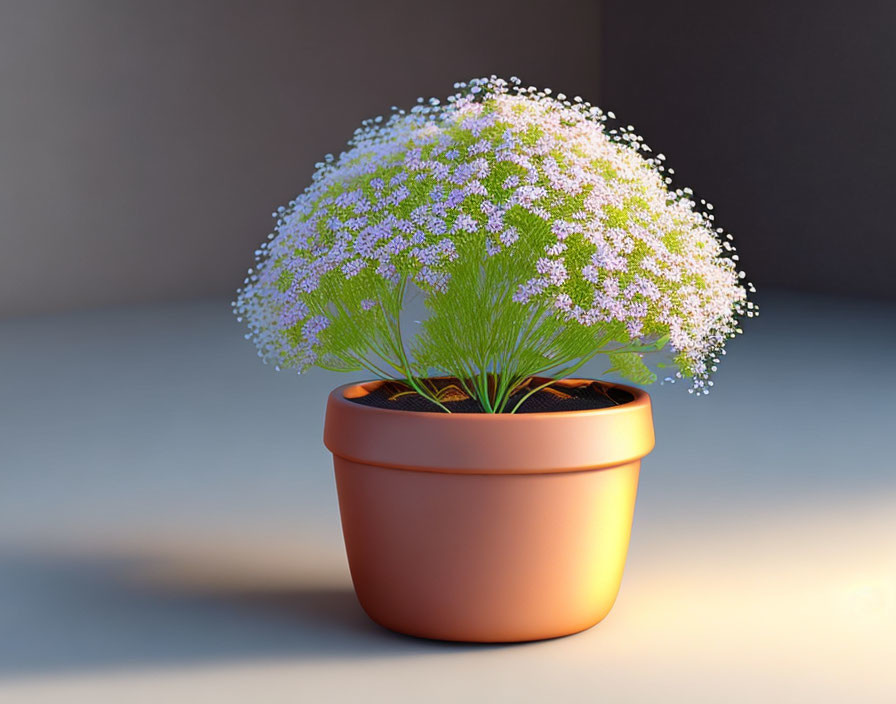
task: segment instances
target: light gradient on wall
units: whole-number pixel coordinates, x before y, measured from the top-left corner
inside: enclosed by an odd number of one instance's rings
[[[0,4],[0,316],[177,298],[228,295],[241,281],[255,249],[271,228],[270,212],[307,186],[314,162],[330,151],[338,152],[362,119],[388,110],[391,104],[410,105],[418,95],[448,95],[454,81],[489,73],[512,75],[594,100],[597,83],[598,3],[581,0],[483,3],[467,0],[444,4],[411,2],[172,2],[38,0]]]

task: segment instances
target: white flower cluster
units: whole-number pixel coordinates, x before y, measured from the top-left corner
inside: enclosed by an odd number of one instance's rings
[[[671,191],[662,155],[655,156],[631,128],[609,129],[606,114],[585,102],[492,77],[457,85],[459,92],[444,105],[435,100],[364,123],[342,155],[321,162],[309,189],[277,213],[277,230],[257,253],[259,265],[250,273],[234,307],[246,321],[261,356],[281,366],[307,367],[328,352],[326,330],[335,317],[371,314],[378,306],[374,290],[411,281],[432,296],[445,292],[458,257],[520,256],[515,268],[513,305],[550,304],[558,317],[581,326],[617,326],[633,341],[667,338],[681,373],[694,379],[695,389],[703,392],[726,339],[738,332],[737,316],[755,314],[737,269],[730,238],[714,226],[712,215],[697,208],[688,189]],[[541,255],[530,256],[534,242]]]

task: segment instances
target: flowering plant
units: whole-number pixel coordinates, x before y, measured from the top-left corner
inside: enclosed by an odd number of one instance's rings
[[[580,100],[492,77],[456,84],[457,93],[444,104],[435,99],[364,122],[343,153],[318,164],[310,187],[276,214],[277,228],[256,253],[258,264],[249,274],[234,306],[265,361],[301,371],[312,365],[343,371],[366,369],[377,376],[399,380],[446,411],[430,376],[448,375],[487,412],[513,412],[512,394],[535,376],[556,378],[572,374],[587,361],[602,354],[609,370],[640,384],[657,379],[644,360],[665,350],[673,378],[692,378],[692,392],[706,393],[726,340],[739,332],[738,317],[754,314],[729,236],[714,227],[710,204],[699,210],[689,189],[672,190],[668,171],[631,127],[609,128],[614,116]],[[412,290],[420,291],[429,314],[413,337],[403,331],[400,315]]]

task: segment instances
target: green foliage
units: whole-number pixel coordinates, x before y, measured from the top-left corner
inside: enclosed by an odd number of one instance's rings
[[[490,257],[472,256],[465,249],[482,247],[476,236],[470,236],[459,248],[457,263],[450,270],[451,277],[445,290],[432,293],[426,300],[429,315],[413,346],[413,357],[421,362],[427,370],[439,370],[458,378],[466,392],[479,400],[485,411],[504,412],[513,390],[531,376],[560,375],[576,366],[576,360],[591,357],[609,341],[605,330],[600,331],[558,319],[547,304],[524,306],[512,300],[513,292],[532,273],[534,257],[539,249],[536,238],[520,247],[504,250]],[[499,379],[495,385],[489,382],[492,377]]]
[[[646,385],[656,381],[656,374],[649,369],[642,359],[641,353],[633,352],[610,352],[607,356],[612,365],[606,372],[617,372],[620,376],[637,384]]]
[[[671,365],[702,389],[723,342],[737,330],[735,315],[751,309],[732,260],[722,257],[711,219],[698,213],[684,191],[669,192],[660,164],[642,156],[640,139],[624,129],[607,132],[597,108],[519,89],[514,96],[498,79],[472,82],[470,91],[443,107],[423,106],[363,125],[345,153],[320,165],[311,187],[279,214],[278,231],[264,250],[235,306],[246,319],[263,359],[301,370],[313,365],[340,371],[364,370],[381,377],[401,380],[445,410],[426,378],[449,375],[488,412],[514,412],[509,398],[532,377],[563,378],[602,354],[607,358],[609,372],[643,385],[657,379],[642,357],[670,346]],[[420,289],[427,314],[414,335],[401,320],[411,290]]]

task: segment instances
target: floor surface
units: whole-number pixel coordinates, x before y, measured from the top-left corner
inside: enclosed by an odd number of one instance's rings
[[[605,621],[586,633],[549,642],[500,646],[446,644],[402,637],[371,624],[354,600],[342,546],[331,465],[320,439],[326,393],[348,377],[315,372],[301,378],[260,365],[224,300],[3,321],[0,328],[0,700],[4,702],[478,702],[896,702],[896,305],[771,293],[761,297],[764,313],[731,345],[710,397],[694,399],[678,385],[652,388],[658,447],[645,461],[626,575],[617,605]]]

